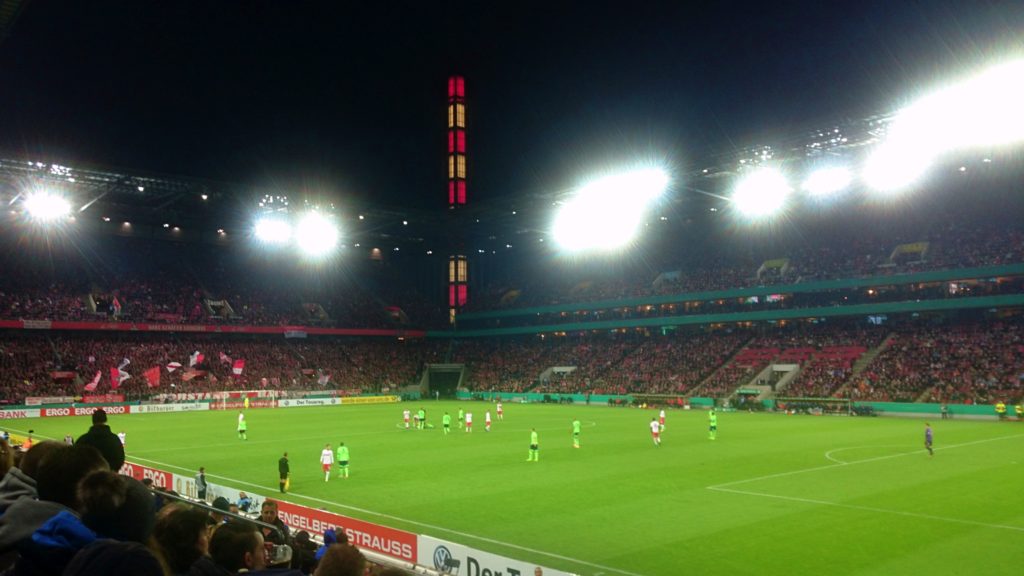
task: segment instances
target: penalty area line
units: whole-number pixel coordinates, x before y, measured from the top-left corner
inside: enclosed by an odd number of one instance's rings
[[[419,527],[491,544],[505,547],[581,565],[608,571],[629,576],[645,576],[637,573],[540,550],[442,527],[371,510],[292,492],[287,494],[303,499],[385,519],[392,520]],[[207,474],[207,476],[272,492],[278,488],[266,486],[215,474]],[[131,459],[184,471],[191,473],[191,469],[172,464],[135,456]]]

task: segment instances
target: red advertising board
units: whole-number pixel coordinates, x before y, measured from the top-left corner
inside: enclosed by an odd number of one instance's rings
[[[173,489],[173,475],[167,472],[147,467],[140,464],[126,462],[120,470],[120,474],[132,477],[140,481],[149,478],[153,480],[153,485],[158,488]]]
[[[326,528],[343,528],[351,544],[411,563],[417,562],[417,536],[411,533],[382,526],[325,511],[317,510],[278,500],[279,508],[279,518],[293,530],[305,530],[309,532],[322,535]]]
[[[121,394],[102,394],[98,395],[85,395],[81,398],[83,403],[110,403],[125,402],[125,397]]]

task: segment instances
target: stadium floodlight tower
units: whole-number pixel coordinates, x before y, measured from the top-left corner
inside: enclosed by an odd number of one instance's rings
[[[29,194],[23,201],[25,209],[30,217],[34,220],[43,223],[50,223],[66,217],[70,214],[71,208],[70,204],[66,198],[57,194],[46,191],[40,191]]]
[[[802,189],[810,195],[817,198],[825,198],[841,192],[849,187],[853,180],[853,173],[845,166],[820,167],[809,174],[802,184]]]
[[[791,187],[784,174],[776,169],[768,167],[762,167],[754,170],[742,178],[736,185],[730,198],[736,210],[745,217],[755,219],[770,217],[783,210],[792,191]]]
[[[580,187],[570,199],[563,204],[555,216],[552,228],[552,235],[560,248],[571,253],[614,251],[628,245],[636,236],[649,205],[663,195],[669,184],[669,177],[665,171],[655,168],[644,168],[598,178]]]
[[[265,217],[260,219],[256,222],[254,231],[256,238],[264,244],[273,245],[283,245],[290,241],[292,234],[292,229],[290,224],[285,220],[279,217]]]
[[[299,221],[295,235],[297,244],[302,253],[309,257],[318,258],[326,256],[336,247],[339,239],[339,232],[337,227],[327,216],[316,210],[312,210],[304,215]]]
[[[1018,142],[1024,139],[1024,58],[992,67],[973,77],[928,94],[898,112],[889,129],[885,139],[866,161],[863,178],[872,187],[881,191],[891,191],[906,187],[923,175],[937,158],[948,152],[969,148],[999,146]]]

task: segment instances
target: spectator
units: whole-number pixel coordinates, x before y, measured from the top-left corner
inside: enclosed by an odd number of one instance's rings
[[[222,512],[230,512],[230,508],[231,506],[227,498],[219,495],[212,503],[212,507],[220,512],[210,512],[211,517],[217,525],[221,524],[227,521],[227,517]]]
[[[197,498],[202,501],[206,500],[208,484],[206,480],[205,469],[204,467],[200,467],[195,477],[197,492]]]
[[[81,503],[82,521],[100,537],[126,541],[145,543],[152,534],[155,522],[154,497],[138,480],[109,471],[93,472],[78,484],[78,497]]]
[[[107,424],[107,412],[101,408],[94,411],[92,415],[92,426],[87,433],[78,438],[77,443],[93,446],[100,451],[114,472],[119,472],[125,461],[124,448],[117,435],[112,432]]]
[[[172,574],[177,575],[187,574],[193,565],[203,557],[208,556],[210,540],[213,526],[210,517],[203,511],[174,504],[167,507],[166,511],[162,511],[156,522],[154,530],[154,539],[162,552]]]
[[[267,553],[262,534],[251,524],[244,522],[234,522],[223,525],[215,531],[210,542],[210,552],[213,563],[218,567],[231,573],[243,571],[256,575],[262,574],[284,576],[302,576],[300,572],[293,570],[265,570],[268,564]]]
[[[320,560],[316,570],[313,576],[362,576],[364,572],[366,563],[365,557],[354,547],[347,544],[332,544]]]
[[[278,516],[278,505],[276,501],[270,500],[265,500],[262,505],[260,521],[277,527],[279,531],[275,531],[268,528],[261,528],[263,539],[268,542],[279,545],[289,544],[289,532],[288,528]]]
[[[120,542],[113,540],[99,540],[90,544],[77,553],[64,570],[63,576],[160,576],[168,573],[157,554],[140,544],[133,542]]]
[[[250,512],[250,508],[253,502],[251,497],[250,497],[244,492],[239,492],[239,499],[237,505],[240,511],[247,513]]]

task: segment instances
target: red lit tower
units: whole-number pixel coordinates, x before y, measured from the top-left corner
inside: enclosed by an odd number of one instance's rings
[[[460,76],[453,76],[448,78],[448,152],[447,156],[448,168],[448,204],[450,210],[457,210],[466,204],[467,197],[466,188],[466,140],[465,135],[466,121],[465,89],[464,78]],[[464,254],[459,254],[461,247],[461,245],[448,256],[448,298],[449,322],[454,324],[457,312],[468,302],[468,260]]]

